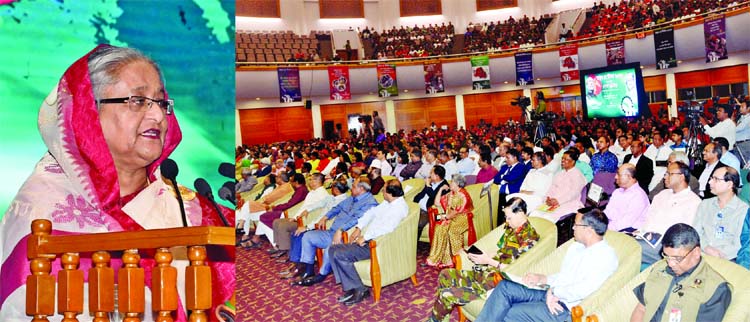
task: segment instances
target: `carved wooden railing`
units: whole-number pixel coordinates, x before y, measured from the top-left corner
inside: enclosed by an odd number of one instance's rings
[[[125,322],[137,322],[145,309],[145,288],[144,269],[138,266],[140,261],[139,249],[156,250],[154,257],[155,263],[152,273],[152,309],[155,313],[154,321],[172,321],[172,312],[178,309],[177,278],[177,269],[171,265],[173,257],[169,247],[187,246],[190,265],[185,268],[186,308],[190,313],[189,321],[207,321],[211,304],[211,268],[206,264],[207,254],[205,245],[235,245],[235,233],[232,227],[196,227],[160,229],[132,232],[121,232],[60,236],[51,236],[52,226],[51,221],[39,219],[32,222],[27,251],[31,273],[26,280],[26,314],[32,316],[34,321],[48,321],[46,317],[55,315],[55,276],[50,275],[52,262],[59,255],[62,266],[57,278],[57,303],[58,313],[64,316],[62,321],[77,321],[76,316],[83,312],[84,274],[78,268],[80,260],[79,253],[91,253],[92,265],[88,272],[89,310],[94,317],[94,321],[109,321],[109,315],[115,311],[115,281],[114,270],[110,265],[110,251],[124,251],[122,258],[123,265],[117,273],[117,310]]]

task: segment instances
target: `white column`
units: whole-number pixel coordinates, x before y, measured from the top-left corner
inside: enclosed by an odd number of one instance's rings
[[[666,83],[666,95],[667,99],[671,99],[673,105],[668,108],[668,114],[670,119],[677,116],[677,90],[675,80],[675,73],[669,73],[665,75]]]
[[[240,124],[239,110],[235,108],[235,146],[239,146],[242,145],[242,138]]]
[[[323,138],[322,120],[320,108],[320,104],[313,104],[311,110],[312,112],[313,130],[314,131],[313,136],[316,138]]]
[[[457,119],[457,127],[466,129],[465,113],[463,95],[456,95],[455,98],[455,107]]]
[[[390,133],[397,133],[398,131],[397,129],[394,100],[386,100],[385,102],[386,114],[386,131]]]

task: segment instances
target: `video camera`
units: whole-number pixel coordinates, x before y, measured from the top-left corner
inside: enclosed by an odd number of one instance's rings
[[[531,105],[531,101],[529,97],[523,96],[519,96],[519,97],[512,100],[511,103],[512,106],[518,106],[525,110],[527,107]]]

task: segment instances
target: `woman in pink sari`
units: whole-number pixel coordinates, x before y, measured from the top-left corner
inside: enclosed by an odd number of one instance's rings
[[[48,149],[9,207],[0,226],[0,321],[28,320],[25,314],[25,280],[30,271],[25,248],[33,219],[46,219],[52,221],[53,235],[130,231],[183,226],[179,206],[171,187],[161,179],[159,166],[175,149],[181,139],[181,132],[173,111],[173,102],[168,98],[160,70],[156,63],[136,50],[101,45],[71,65],[41,106],[38,124],[42,138]],[[232,249],[222,249],[226,261],[211,263],[214,283],[212,303],[217,306],[230,298],[234,287],[234,254]],[[208,200],[190,190],[183,188],[188,226],[221,225],[221,220]],[[146,282],[150,289],[150,270],[155,261],[145,257],[140,264],[146,268]],[[174,264],[180,272],[187,263],[176,252]],[[184,305],[181,301],[175,320],[186,320]],[[87,270],[91,265],[90,259],[81,259],[80,269]],[[230,222],[234,222],[234,211],[222,209]],[[144,320],[153,320],[148,302]],[[59,258],[52,266],[54,275],[60,268]],[[77,317],[81,320],[91,320],[87,311]],[[121,262],[113,260],[112,267],[118,268]]]

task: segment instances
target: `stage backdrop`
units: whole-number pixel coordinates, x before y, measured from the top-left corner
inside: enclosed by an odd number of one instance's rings
[[[46,150],[37,128],[37,114],[42,102],[59,80],[66,68],[97,45],[103,43],[138,48],[157,62],[162,68],[170,97],[175,100],[175,112],[183,132],[183,141],[171,156],[180,166],[178,182],[192,189],[195,178],[204,177],[209,181],[216,195],[223,182],[229,179],[220,176],[217,171],[220,162],[233,162],[235,93],[234,68],[234,1],[158,1],[152,2],[103,0],[98,1],[0,1],[0,35],[2,71],[0,75],[0,110],[2,146],[0,153],[0,217],[4,215],[12,199]]]

